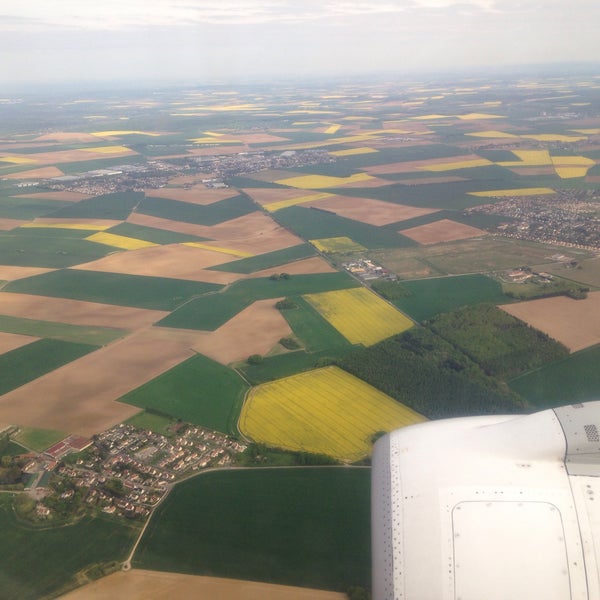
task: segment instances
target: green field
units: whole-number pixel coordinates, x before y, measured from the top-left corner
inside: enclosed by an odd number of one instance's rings
[[[129,164],[133,164],[145,162],[145,158],[142,156],[128,155],[114,158],[100,158],[87,161],[79,161],[60,164],[60,169],[66,174],[77,174],[92,170],[103,169],[109,169],[113,167],[121,165],[125,163]],[[108,126],[108,122],[104,124]]]
[[[0,235],[0,255],[2,264],[16,266],[24,266],[54,268],[61,268],[68,267],[99,259],[115,250],[104,245],[85,240],[66,237],[52,237],[20,233],[16,235],[5,233]]]
[[[30,220],[38,217],[47,215],[62,207],[70,205],[70,203],[61,201],[33,198],[7,197],[0,197],[0,218],[4,218],[26,220]]]
[[[23,385],[57,368],[97,349],[97,347],[87,344],[80,344],[58,340],[42,339],[0,355],[0,372],[2,376],[0,383],[0,395]]]
[[[0,587],[2,600],[36,600],[52,597],[78,585],[75,575],[97,564],[124,560],[138,532],[138,528],[103,519],[86,517],[73,526],[37,530],[18,522],[11,507],[12,497],[4,493],[0,497],[0,528],[2,535],[4,556],[11,560],[4,560],[0,573]]]
[[[44,338],[50,338],[69,342],[89,344],[97,346],[102,346],[123,336],[127,333],[125,330],[103,327],[85,326],[75,325],[0,315],[0,331],[5,332]]]
[[[355,287],[359,284],[344,272],[298,275],[289,276],[289,279],[277,279],[263,278],[249,279],[236,282],[217,295],[208,295],[198,298],[187,303],[160,321],[158,325],[168,327],[208,330],[215,330],[253,302],[257,300],[281,297],[298,294],[321,292]]]
[[[120,401],[154,411],[226,433],[237,433],[237,420],[244,396],[248,388],[247,384],[232,370],[202,355],[196,355],[122,397]]]
[[[296,246],[230,262],[210,267],[209,269],[228,272],[248,274],[285,264],[293,261],[315,256],[316,252],[311,244],[301,244]]]
[[[397,233],[393,228],[379,227],[342,217],[326,211],[317,209],[297,206],[292,206],[278,211],[272,216],[281,224],[305,239],[319,239],[335,237],[348,237],[368,249],[387,248],[398,248],[415,246],[416,242]],[[336,193],[346,194],[345,190]]]
[[[232,578],[342,591],[353,585],[370,587],[370,471],[366,469],[338,468],[322,468],[258,469],[207,473],[178,485],[156,511],[134,557],[133,567]]]
[[[178,221],[209,226],[215,225],[250,213],[258,209],[249,197],[245,195],[240,195],[235,197],[223,200],[204,206],[184,202],[151,197],[146,197],[139,205],[137,212],[148,215]]]
[[[38,452],[42,452],[56,443],[67,437],[67,433],[50,430],[33,428],[27,427],[21,427],[18,433],[14,436],[14,440],[27,448]]]
[[[143,226],[130,223],[122,223],[105,231],[108,233],[129,237],[146,241],[157,244],[173,244],[178,243],[203,241],[207,239],[197,236],[183,234],[166,230]]]
[[[62,228],[52,227],[37,227],[33,228],[27,227],[20,227],[10,231],[10,236],[16,236],[54,238],[60,238],[83,239],[93,234],[94,232],[90,230]]]
[[[446,312],[467,305],[483,302],[498,302],[508,303],[508,299],[503,293],[500,283],[488,277],[481,275],[463,275],[465,276],[446,277],[408,281],[402,281],[402,287],[408,290],[411,295],[398,298],[392,301],[396,306],[416,320],[421,322],[441,313]]]
[[[541,409],[554,407],[562,405],[595,400],[600,400],[600,368],[600,344],[591,348],[575,353],[557,362],[552,363],[514,379],[509,382],[510,388],[528,400],[532,404]]]
[[[220,289],[221,285],[175,279],[88,271],[70,269],[52,272],[11,282],[4,289],[9,291],[111,304],[168,311],[176,308],[191,297]]]
[[[142,200],[144,196],[142,192],[117,192],[94,197],[71,204],[51,214],[52,218],[63,218],[68,219],[89,218],[121,220],[125,220],[131,212]]]
[[[4,451],[0,452],[0,456],[17,456],[21,454],[24,454],[28,452],[27,448],[11,440],[6,447]]]
[[[147,411],[142,411],[125,421],[125,423],[133,426],[137,428],[152,431],[164,435],[169,435],[169,427],[175,422],[173,418],[168,417]]]

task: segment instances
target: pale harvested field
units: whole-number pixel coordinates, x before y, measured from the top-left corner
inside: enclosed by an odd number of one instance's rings
[[[463,181],[466,181],[466,178],[454,176],[442,176],[440,177],[432,177],[409,179],[405,179],[396,181],[396,183],[406,185],[421,185],[425,184],[448,183]]]
[[[402,221],[434,212],[438,209],[420,208],[371,199],[358,198],[347,196],[333,196],[325,199],[307,203],[306,206],[315,206],[321,209],[325,209],[343,217],[377,226],[385,225],[396,222]]]
[[[202,337],[194,344],[193,349],[223,364],[228,364],[232,362],[242,360],[253,354],[267,354],[278,342],[282,338],[292,334],[289,324],[281,314],[274,306],[278,298],[258,301],[246,308],[213,332],[202,332]]]
[[[38,340],[39,338],[31,336],[10,333],[0,332],[0,355]]]
[[[34,141],[46,141],[69,142],[96,142],[98,141],[97,137],[87,133],[81,132],[55,132],[53,133],[45,134],[37,137]]]
[[[124,274],[164,277],[197,281],[205,281],[205,279],[197,279],[196,275],[199,271],[208,267],[231,261],[232,257],[226,254],[192,247],[181,244],[164,245],[123,252],[118,252],[94,261],[77,266],[77,269],[92,271],[109,272]]]
[[[253,273],[248,277],[267,277],[274,273],[287,273],[292,275],[299,274],[308,274],[337,272],[327,261],[320,257],[312,257],[295,261]]]
[[[359,181],[348,183],[344,183],[343,186],[345,188],[371,188],[387,186],[391,185],[395,183],[395,181],[392,181],[374,177],[367,180]]]
[[[257,211],[211,227],[175,221],[134,213],[126,220],[132,223],[210,238],[215,245],[253,254],[259,254],[281,249],[300,244],[303,240],[294,235],[279,225],[264,213]],[[204,243],[211,245],[210,241]]]
[[[593,183],[600,183],[600,176],[596,176],[588,175],[585,180],[586,182]]]
[[[293,171],[270,169],[271,170],[266,170],[247,174],[246,176],[252,179],[259,181],[269,182],[273,182],[277,180],[281,180],[291,178],[298,177],[298,173]]]
[[[62,171],[56,167],[44,167],[40,168],[32,169],[2,176],[4,179],[34,179],[58,177],[64,175]]]
[[[0,218],[0,231],[9,231],[18,227],[28,222],[28,221],[4,218]]]
[[[44,224],[53,225],[69,224],[71,222],[78,225],[88,225],[100,228],[110,228],[122,223],[122,221],[105,219],[87,218],[74,218],[70,219],[62,218],[39,217],[33,220],[33,223],[39,226]]]
[[[572,352],[600,343],[600,292],[590,292],[585,300],[576,300],[562,296],[534,300],[501,306],[504,311],[524,321],[535,328],[544,332],[556,340],[562,343]]]
[[[267,205],[275,202],[279,202],[285,200],[291,200],[303,197],[307,195],[307,192],[303,190],[278,188],[243,188],[243,191],[256,202],[262,205]]]
[[[422,169],[428,167],[472,161],[482,159],[478,155],[474,154],[455,156],[433,159],[426,159],[414,161],[406,161],[365,167],[363,170],[372,175],[412,172],[421,172]]]
[[[29,277],[52,271],[55,269],[36,267],[24,267],[18,266],[0,265],[0,280],[5,281],[13,281]]]
[[[265,133],[254,133],[248,134],[235,135],[236,139],[246,144],[258,144],[265,143],[278,142],[289,141],[289,138],[281,137]]]
[[[341,593],[247,581],[142,570],[135,569],[127,572],[117,572],[61,597],[61,600],[113,600],[117,598],[125,598],[129,600],[172,600],[182,598],[200,600],[346,600],[348,595]]]
[[[29,198],[38,199],[57,200],[71,202],[78,202],[92,197],[91,195],[69,191],[57,191],[55,192],[47,192],[24,194],[15,197],[20,198]]]
[[[218,154],[220,155],[237,154],[249,151],[250,149],[247,145],[221,145],[218,149]],[[215,149],[212,145],[208,147],[200,148],[190,148],[185,156],[193,155],[194,156],[211,156],[215,154]]]
[[[466,239],[488,234],[483,230],[447,219],[443,219],[436,222],[416,227],[403,230],[400,233],[410,238],[419,243],[424,245]]]
[[[230,198],[239,195],[237,190],[231,188],[223,189],[209,189],[202,185],[198,185],[190,189],[176,188],[165,188],[145,190],[145,196],[161,198],[184,202],[199,205],[209,205],[224,199]]]
[[[16,317],[78,325],[85,325],[101,327],[110,327],[128,330],[133,330],[148,326],[166,316],[168,312],[67,299],[8,292],[2,292],[0,296],[0,315],[6,315]]]
[[[35,157],[35,163],[41,165],[48,165],[60,163],[71,162],[89,161],[95,158],[107,158],[133,156],[139,154],[127,148],[108,152],[97,153],[90,152],[84,149],[66,150],[62,150],[50,152],[37,153],[31,157]],[[46,177],[52,177],[57,175],[46,175]],[[58,175],[63,175],[61,171]]]
[[[163,373],[193,355],[191,348],[193,335],[184,336],[179,330],[172,332],[151,328],[137,332],[70,363],[0,397],[0,421],[34,427],[65,431],[89,437],[114,425],[139,412],[139,408],[116,402],[121,396]]]

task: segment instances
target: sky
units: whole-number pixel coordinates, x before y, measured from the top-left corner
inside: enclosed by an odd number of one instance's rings
[[[496,66],[600,61],[600,4],[599,0],[387,0],[21,0],[17,2],[0,1],[0,84],[111,81],[168,81],[185,80],[197,82],[289,80],[333,75],[344,76],[387,72],[392,73],[439,72]]]

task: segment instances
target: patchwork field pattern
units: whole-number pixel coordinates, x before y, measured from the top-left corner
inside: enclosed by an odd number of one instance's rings
[[[425,421],[424,417],[393,400],[385,394],[337,367],[325,367],[264,384],[253,389],[246,400],[240,416],[239,425],[241,432],[258,442],[287,449],[330,455],[345,462],[354,462],[370,453],[373,434],[379,431],[389,431],[407,425]]]
[[[413,322],[398,310],[367,289],[361,287],[352,289],[305,295],[304,297],[322,316],[353,344],[362,344],[369,346],[389,337],[407,330],[413,326]]]
[[[309,240],[320,252],[327,253],[338,253],[357,252],[366,251],[365,247],[359,244],[348,237],[344,236],[327,238]]]

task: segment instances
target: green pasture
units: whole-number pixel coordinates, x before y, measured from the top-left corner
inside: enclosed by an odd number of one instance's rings
[[[4,600],[36,600],[53,597],[79,584],[77,574],[97,564],[124,560],[138,532],[137,527],[125,525],[112,520],[85,517],[74,525],[54,528],[35,529],[18,521],[11,507],[13,497],[3,493],[0,497],[0,528],[2,535],[4,556],[10,558],[3,561],[0,571],[0,585],[1,595]]]
[[[107,246],[81,239],[62,237],[48,237],[31,234],[20,233],[16,235],[8,232],[0,234],[0,262],[5,265],[56,268],[68,267],[102,258],[113,250]]]
[[[144,429],[164,435],[169,435],[169,428],[175,421],[173,418],[162,415],[155,412],[150,412],[145,410],[138,413],[124,422],[126,423],[140,429]]]
[[[397,233],[393,228],[379,227],[342,217],[320,209],[293,206],[276,211],[273,216],[279,223],[306,239],[320,239],[334,237],[348,237],[368,249],[404,247],[416,246],[416,243],[408,238]]]
[[[129,223],[122,223],[111,228],[106,232],[118,235],[139,239],[153,243],[162,245],[179,243],[203,241],[207,239],[197,236],[184,234],[176,232]]]
[[[17,196],[10,196],[2,195],[0,198],[0,218],[22,220],[27,221],[39,217],[48,215],[61,208],[71,203],[54,200],[47,200],[36,198],[25,198]]]
[[[28,238],[40,237],[47,238],[60,238],[83,239],[95,233],[95,231],[88,229],[71,229],[66,227],[62,228],[52,227],[37,227],[33,228],[29,227],[19,227],[10,231],[10,236],[24,236]]]
[[[277,266],[316,255],[316,252],[311,244],[301,244],[296,246],[275,251],[214,266],[208,269],[228,272],[248,274]]]
[[[148,215],[172,220],[208,226],[212,226],[248,214],[257,210],[256,206],[247,195],[238,195],[206,206],[159,198],[147,197],[140,203],[137,212]]]
[[[9,291],[111,304],[168,311],[173,310],[192,297],[220,289],[221,285],[166,278],[65,269],[19,280],[9,283],[4,289]]]
[[[227,433],[237,433],[237,421],[244,397],[248,386],[236,372],[202,355],[196,355],[122,397],[120,401],[199,425]]]
[[[229,286],[217,295],[207,295],[191,300],[160,321],[158,325],[169,327],[208,330],[215,330],[246,307],[257,300],[309,293],[315,293],[349,288],[358,286],[356,281],[344,272],[297,275],[292,275],[287,279],[255,278],[238,281]]]
[[[211,472],[177,485],[155,513],[134,556],[133,567],[139,568],[258,581],[296,586],[343,591],[354,584],[370,588],[370,469],[361,468],[317,468],[257,469]]]
[[[0,452],[0,456],[17,456],[28,452],[27,448],[11,440],[6,447],[3,452]]]
[[[525,398],[532,404],[541,409],[550,408],[562,405],[595,400],[600,400],[600,344],[590,348],[577,352],[562,359],[517,377],[509,382],[510,388]]]
[[[87,344],[79,344],[60,340],[42,339],[10,351],[0,355],[0,371],[3,375],[0,381],[0,395],[19,387],[51,371],[97,349],[97,347]]]
[[[63,208],[56,211],[51,214],[52,218],[63,218],[67,219],[88,218],[119,220],[125,220],[136,206],[141,202],[144,196],[143,192],[115,192],[83,200],[76,203],[71,203]]]
[[[431,318],[436,315],[464,306],[484,302],[502,302],[506,303],[510,301],[503,293],[500,283],[486,276],[476,274],[470,275],[403,281],[402,286],[408,290],[411,294],[392,300],[395,305],[414,319],[421,322]]]
[[[104,327],[84,326],[30,319],[5,315],[0,315],[0,331],[43,338],[51,338],[68,342],[89,344],[97,346],[103,346],[127,334],[126,330]]]
[[[67,437],[67,433],[52,430],[40,429],[28,427],[21,427],[16,435],[13,437],[16,442],[31,450],[38,452],[42,452],[56,443]]]

